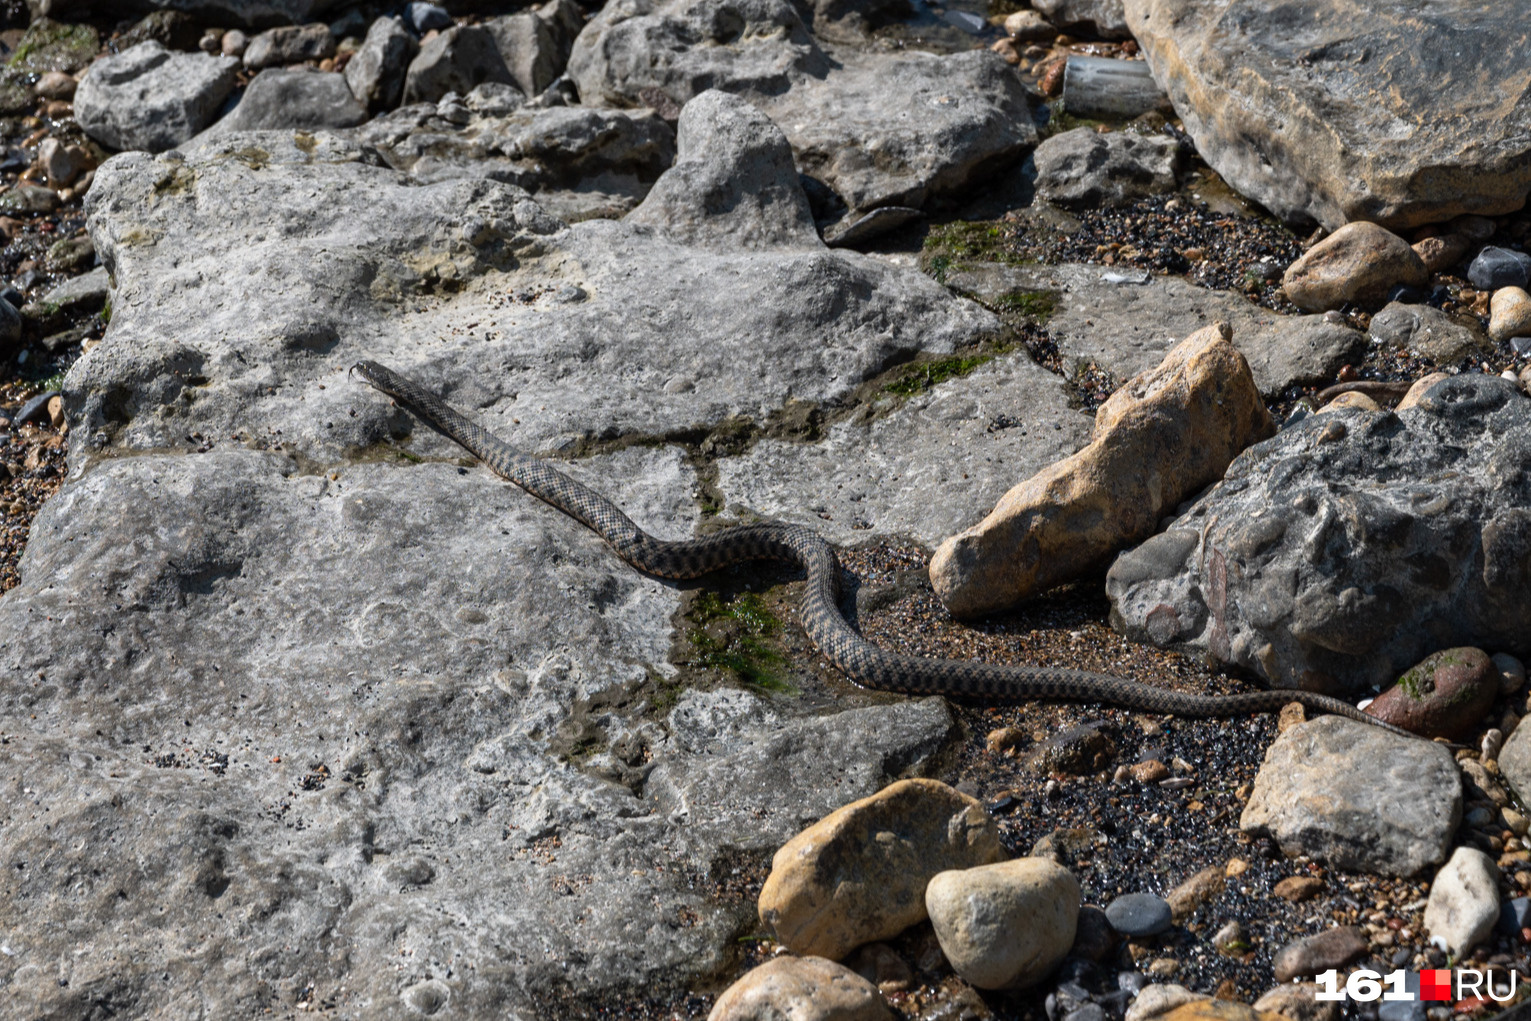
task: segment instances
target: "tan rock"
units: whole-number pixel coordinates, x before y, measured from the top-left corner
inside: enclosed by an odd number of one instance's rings
[[[731,986],[718,998],[707,1021],[891,1021],[893,1016],[876,987],[855,972],[831,961],[816,957],[779,957],[752,969]]]
[[[1171,909],[1173,920],[1181,922],[1188,918],[1202,905],[1221,895],[1226,887],[1226,875],[1224,865],[1212,865],[1194,874],[1175,888],[1165,898]]]
[[[1259,1010],[1246,1004],[1223,999],[1208,999],[1185,1004],[1159,1016],[1162,1021],[1285,1021],[1282,1015]]]
[[[1461,234],[1453,233],[1426,238],[1414,243],[1412,247],[1429,273],[1439,273],[1451,268],[1460,262],[1470,248],[1471,242]]]
[[[1438,383],[1448,378],[1450,374],[1442,372],[1435,372],[1422,377],[1413,384],[1395,408],[1394,412],[1401,412],[1418,404],[1429,390]]]
[[[1375,224],[1364,222],[1348,223],[1311,248],[1288,268],[1283,278],[1283,287],[1289,299],[1300,308],[1313,313],[1336,309],[1349,302],[1366,305],[1381,305],[1396,285],[1423,287],[1429,282],[1429,273],[1420,258],[1404,239]]]
[[[1105,564],[1118,549],[1152,536],[1163,514],[1222,475],[1237,452],[1276,431],[1242,355],[1231,345],[1228,325],[1219,322],[1196,332],[1172,349],[1159,366],[1130,380],[1098,410],[1091,444],[1012,489],[980,524],[943,542],[931,562],[930,573],[934,589],[952,613],[963,617],[999,610]]]
[[[1152,1018],[1160,1017],[1186,1004],[1211,1000],[1209,995],[1194,992],[1183,986],[1171,983],[1147,985],[1131,1003],[1126,1011],[1124,1021],[1148,1021]]]
[[[1003,27],[1009,37],[1024,42],[1034,42],[1050,40],[1057,35],[1057,29],[1035,10],[1026,9],[1013,12],[1005,18]]]
[[[868,798],[841,807],[790,840],[778,850],[758,901],[761,921],[794,953],[839,959],[858,945],[891,937],[926,918],[925,891],[930,878],[943,871],[971,868],[1004,859],[996,824],[979,802],[935,780],[903,780]]]
[[[1349,391],[1336,396],[1321,408],[1318,413],[1324,413],[1345,410],[1360,410],[1374,412],[1383,410],[1376,400],[1364,393],[1357,391]]]
[[[1252,1004],[1256,1011],[1279,1014],[1290,1021],[1337,1021],[1340,1015],[1339,1004],[1333,1001],[1320,1001],[1315,998],[1320,988],[1313,982],[1289,982],[1275,986]]]
[[[1291,902],[1298,902],[1308,899],[1323,889],[1324,884],[1321,879],[1311,876],[1291,876],[1283,879],[1276,884],[1273,891],[1275,895]]]
[[[982,989],[1025,988],[1042,979],[1066,956],[1074,941],[1080,905],[1080,887],[1072,873],[1046,858],[1021,858],[976,868],[943,872],[931,879],[925,892],[926,907],[941,948],[954,969],[973,986]]]
[[[1531,294],[1521,287],[1504,287],[1493,292],[1490,301],[1490,320],[1488,330],[1490,337],[1498,342],[1515,337],[1531,337]]]

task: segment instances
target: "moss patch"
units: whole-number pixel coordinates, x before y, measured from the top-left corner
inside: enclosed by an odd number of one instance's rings
[[[1029,291],[1025,292],[1010,292],[992,300],[995,311],[1002,314],[1007,312],[1017,314],[1037,325],[1045,324],[1056,311],[1058,297],[1056,293],[1048,291]]]
[[[1014,251],[1012,225],[991,221],[958,221],[933,227],[927,236],[920,257],[920,268],[944,284],[949,271],[966,269],[969,264],[985,262],[1018,263],[1022,261]]]
[[[92,26],[80,24],[67,24],[39,17],[29,27],[8,63],[10,68],[31,72],[61,71],[74,72],[89,66],[100,49],[99,33]]]
[[[781,630],[781,624],[756,593],[745,592],[730,600],[712,592],[704,592],[695,600],[689,615],[698,626],[687,635],[695,651],[694,665],[708,669],[726,670],[737,680],[754,688],[778,693],[797,694],[797,690],[785,679],[787,660],[770,641]]]
[[[965,376],[993,359],[994,353],[986,353],[964,356],[956,356],[930,361],[912,363],[902,367],[899,377],[883,386],[884,392],[905,396],[913,396],[948,380]]]

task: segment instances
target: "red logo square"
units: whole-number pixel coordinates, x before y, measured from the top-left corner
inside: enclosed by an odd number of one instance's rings
[[[1451,972],[1447,969],[1433,969],[1420,971],[1420,999],[1427,1001],[1451,1001]]]

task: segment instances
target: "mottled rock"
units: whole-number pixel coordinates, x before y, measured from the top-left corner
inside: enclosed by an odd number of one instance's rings
[[[888,938],[926,918],[925,886],[936,873],[994,863],[1003,857],[996,826],[978,801],[933,780],[907,780],[894,784],[878,794],[844,806],[792,838],[778,850],[759,899],[760,920],[793,952],[838,959],[862,943]]]
[[[187,141],[210,124],[235,84],[236,60],[199,53],[174,53],[158,42],[148,41],[94,63],[81,79],[74,100],[75,118],[88,135],[102,145],[119,150],[138,149],[159,152]]]
[[[714,90],[703,93],[685,106],[677,125],[677,161],[660,177],[641,205],[626,217],[629,223],[656,226],[679,242],[730,249],[791,246],[821,247],[806,196],[794,167],[792,150],[781,132],[763,113],[743,99]]]
[[[1235,0],[1210,6],[1197,0],[1124,0],[1126,21],[1204,159],[1231,185],[1287,220],[1316,220],[1332,231],[1353,220],[1369,220],[1397,229],[1448,219],[1459,213],[1501,214],[1522,208],[1531,183],[1531,104],[1526,103],[1531,55],[1515,32],[1506,32],[1500,13],[1473,0],[1347,0],[1272,4],[1264,0]]]
[[[1175,190],[1181,159],[1179,143],[1172,137],[1127,131],[1099,132],[1090,127],[1081,127],[1052,136],[1037,146],[1034,156],[1037,173],[1037,195],[1044,200],[1067,207],[1108,207],[1126,204],[1138,198]]]
[[[440,33],[423,44],[407,68],[403,97],[404,103],[435,102],[451,91],[463,95],[485,82],[514,84],[514,80],[501,55],[494,37],[487,28],[480,26],[456,26]]]
[[[1239,824],[1244,833],[1273,837],[1287,856],[1303,854],[1332,867],[1395,876],[1411,876],[1444,860],[1462,812],[1461,784],[1455,763],[1447,749],[1429,741],[1401,737],[1381,729],[1339,717],[1324,716],[1282,733],[1268,750]]]
[[[1455,957],[1466,955],[1490,935],[1500,915],[1499,870],[1492,859],[1479,849],[1459,846],[1432,881],[1423,921],[1432,938],[1444,940],[1448,952]]]
[[[246,88],[237,106],[200,137],[209,140],[222,138],[236,132],[285,129],[306,131],[349,128],[367,120],[367,110],[353,95],[341,73],[269,68],[256,75]]]
[[[1221,896],[1226,886],[1226,873],[1223,865],[1213,864],[1192,875],[1174,888],[1165,899],[1171,909],[1173,920],[1179,922],[1188,918],[1200,907]]]
[[[1489,347],[1475,317],[1456,317],[1430,306],[1392,302],[1374,315],[1369,326],[1369,335],[1375,343],[1386,344],[1419,357],[1429,358],[1439,364],[1452,364],[1465,357],[1486,352]]]
[[[22,72],[45,73],[50,71],[77,72],[90,66],[102,49],[98,31],[82,19],[65,19],[65,4],[51,5],[44,3],[39,5],[43,16],[32,18],[20,40],[16,43],[6,63],[9,68]]]
[[[1316,983],[1296,981],[1283,983],[1271,989],[1253,1002],[1252,1006],[1256,1011],[1277,1014],[1289,1021],[1338,1021],[1340,1014],[1340,1003],[1330,1000],[1317,1000],[1316,996],[1320,990]]]
[[[1428,283],[1429,275],[1416,253],[1402,238],[1372,223],[1359,222],[1345,225],[1307,251],[1287,269],[1283,278],[1283,287],[1289,299],[1299,307],[1311,312],[1336,309],[1345,304],[1380,305],[1395,287],[1401,285],[1421,287]]]
[[[1043,775],[1054,774],[1090,775],[1108,768],[1118,751],[1110,726],[1097,722],[1093,722],[1069,727],[1050,736],[1033,751],[1028,760],[1030,770]]]
[[[889,1021],[893,1016],[876,987],[856,973],[832,961],[813,956],[789,957],[773,959],[750,970],[720,996],[708,1016],[708,1021]]]
[[[1357,926],[1336,926],[1286,945],[1275,954],[1272,963],[1275,979],[1284,982],[1301,977],[1312,977],[1324,971],[1343,967],[1365,954],[1369,946],[1365,932]]]
[[[1197,500],[1169,529],[1119,557],[1106,578],[1116,628],[1161,644],[1196,648],[1261,675],[1274,685],[1344,691],[1387,684],[1430,652],[1472,642],[1513,652],[1524,651],[1523,611],[1531,592],[1531,484],[1515,466],[1531,442],[1531,403],[1517,385],[1496,376],[1462,375],[1435,380],[1413,406],[1392,413],[1345,411],[1309,417],[1245,452],[1229,468],[1222,482]]]
[[[373,21],[361,46],[346,64],[344,71],[345,80],[356,100],[363,104],[371,114],[395,108],[402,96],[407,68],[418,52],[418,44],[397,17],[382,17]]]
[[[1080,886],[1071,872],[1044,858],[1024,858],[963,870],[942,872],[931,878],[925,892],[925,905],[943,952],[957,973],[979,989],[1027,988],[1041,980],[1065,957],[1074,941],[1080,902]]]
[[[1489,337],[1497,341],[1504,341],[1512,338],[1531,337],[1531,295],[1521,287],[1502,287],[1493,293],[1490,303]]]
[[[1395,685],[1380,694],[1368,708],[1368,712],[1383,720],[1429,738],[1440,737],[1458,741],[1476,730],[1500,693],[1500,674],[1487,654],[1478,648],[1462,647],[1433,653],[1401,676]]]
[[[1126,39],[1132,36],[1125,19],[1123,0],[1034,0],[1033,7],[1058,27],[1071,30],[1081,30],[1109,39]]]
[[[553,24],[537,13],[525,11],[488,20],[483,27],[491,34],[513,82],[530,97],[540,94],[563,72],[568,56],[567,45],[561,46]]]
[[[1236,453],[1274,431],[1274,425],[1254,386],[1244,359],[1229,341],[1232,332],[1221,322],[1191,335],[1167,355],[1159,367],[1128,382],[1099,409],[1090,446],[1011,490],[982,523],[942,543],[932,560],[929,573],[936,592],[951,612],[961,617],[998,610],[1101,565],[1115,550],[1152,535],[1165,511],[1220,476]]]
[[[1471,242],[1464,236],[1457,232],[1429,237],[1416,242],[1412,246],[1429,273],[1433,274],[1447,271],[1455,267],[1471,248]]]
[[[249,41],[243,55],[244,67],[255,70],[308,61],[317,61],[334,55],[336,48],[335,40],[327,24],[316,22],[303,25],[284,26],[270,29],[257,35]]]

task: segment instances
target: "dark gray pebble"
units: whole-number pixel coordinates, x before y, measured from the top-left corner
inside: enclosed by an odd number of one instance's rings
[[[1145,893],[1133,893],[1117,897],[1105,908],[1107,917],[1113,927],[1122,934],[1133,937],[1158,935],[1168,929],[1172,922],[1172,912],[1168,903],[1156,895]]]
[[[1066,1015],[1064,1021],[1105,1021],[1105,1011],[1098,1003],[1087,1003]]]
[[[1469,280],[1480,290],[1493,290],[1510,286],[1525,287],[1531,280],[1531,257],[1524,253],[1493,246],[1485,246],[1471,264],[1468,271]]]
[[[418,1],[407,4],[406,19],[419,35],[432,30],[441,30],[451,27],[453,23],[451,16],[443,7]]]
[[[1519,897],[1504,902],[1501,906],[1497,928],[1501,933],[1512,936],[1518,936],[1521,930],[1531,925],[1531,898]]]
[[[48,422],[49,418],[47,407],[49,400],[60,393],[56,390],[50,390],[31,399],[23,405],[15,417],[14,424],[21,425],[31,421]]]

